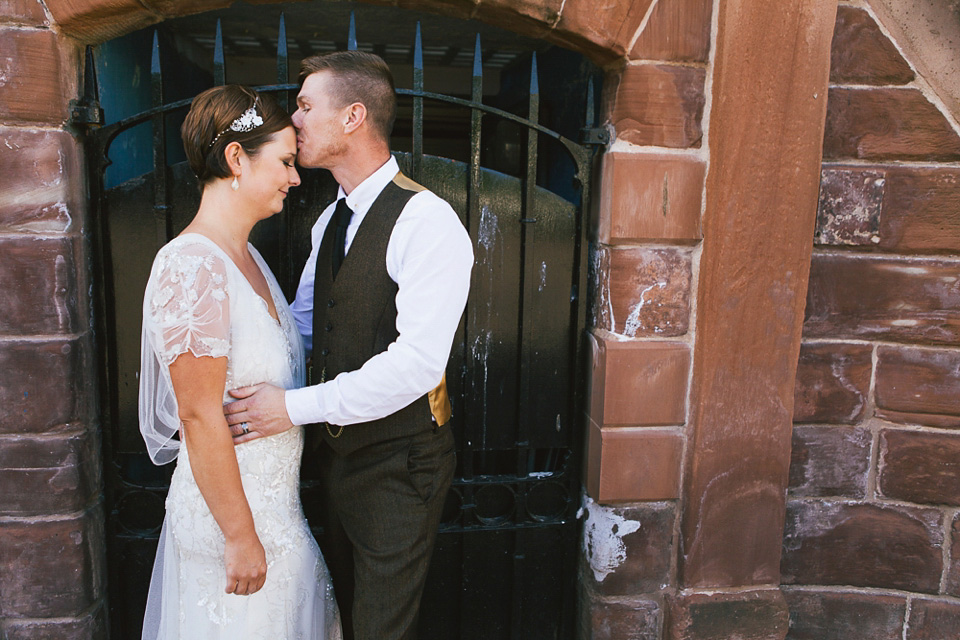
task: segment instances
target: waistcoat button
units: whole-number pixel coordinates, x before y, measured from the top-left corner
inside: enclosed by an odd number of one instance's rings
[[[326,356],[329,355],[330,351],[328,348],[324,348],[321,353],[322,356]]]
[[[328,322],[325,328],[326,331],[328,332],[332,331],[333,327],[333,325],[332,324]]]
[[[330,308],[334,307],[336,303],[334,299],[330,298],[332,299],[329,299],[327,304],[329,308]]]

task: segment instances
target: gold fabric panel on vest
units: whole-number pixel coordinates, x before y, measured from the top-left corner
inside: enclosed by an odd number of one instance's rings
[[[440,384],[434,389],[427,394],[431,412],[438,426],[443,426],[450,418],[452,414],[452,408],[447,389],[446,381],[444,373]]]
[[[394,178],[393,181],[397,186],[405,190],[417,193],[427,190],[425,189],[427,188],[417,183],[405,175],[401,172],[398,172]]]

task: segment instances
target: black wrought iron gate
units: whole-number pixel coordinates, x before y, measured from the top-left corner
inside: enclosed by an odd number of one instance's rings
[[[396,154],[403,171],[450,202],[473,237],[476,260],[470,294],[447,373],[454,405],[453,427],[458,445],[458,472],[447,503],[422,605],[421,636],[428,639],[569,638],[574,634],[579,447],[584,384],[579,359],[585,318],[586,244],[584,232],[594,143],[577,144],[540,125],[536,54],[532,57],[527,116],[523,117],[482,104],[481,37],[476,40],[470,100],[435,94],[423,90],[423,58],[418,25],[414,48],[413,89],[397,89],[400,97],[412,102],[412,152]],[[164,103],[159,41],[154,33],[152,70],[153,108],[105,127],[101,123],[92,51],[87,51],[84,98],[74,107],[73,124],[85,128],[91,200],[104,434],[111,629],[114,638],[137,638],[172,465],[156,469],[147,459],[136,425],[141,297],[155,252],[190,221],[199,202],[195,179],[184,161],[168,165],[167,118],[188,108],[189,100]],[[309,249],[310,228],[319,212],[336,197],[336,185],[327,171],[302,171],[303,182],[280,215],[256,227],[253,238],[290,297]],[[424,101],[441,101],[470,111],[470,154],[468,163],[423,154]],[[106,190],[103,179],[111,143],[119,133],[144,122],[152,123],[153,171]],[[525,131],[522,175],[515,177],[480,166],[483,125],[493,118],[513,122]],[[575,203],[537,185],[540,141],[545,140],[569,156],[579,188]],[[277,52],[278,84],[259,88],[274,93],[289,108],[298,87],[288,83],[287,33],[281,16]],[[302,496],[308,519],[316,509],[318,497],[313,461],[303,460]],[[222,85],[226,74],[219,22],[214,57],[214,82]],[[584,124],[594,123],[592,83],[584,102]],[[352,17],[347,47],[357,48]],[[587,136],[598,137],[597,130],[584,129]]]

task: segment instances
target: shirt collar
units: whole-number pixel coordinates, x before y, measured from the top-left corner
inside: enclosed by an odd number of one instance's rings
[[[364,215],[382,191],[395,177],[399,171],[399,167],[395,158],[391,155],[388,161],[358,185],[346,198],[347,204],[355,214]],[[345,197],[345,192],[341,186],[338,192],[338,199]]]

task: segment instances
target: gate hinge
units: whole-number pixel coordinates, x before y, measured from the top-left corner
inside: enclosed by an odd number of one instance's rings
[[[605,127],[586,127],[581,129],[581,143],[588,145],[607,145],[610,141],[610,131]]]
[[[89,128],[102,125],[103,119],[103,114],[99,102],[83,100],[79,101],[73,100],[70,103],[71,114],[70,119],[70,124]]]

